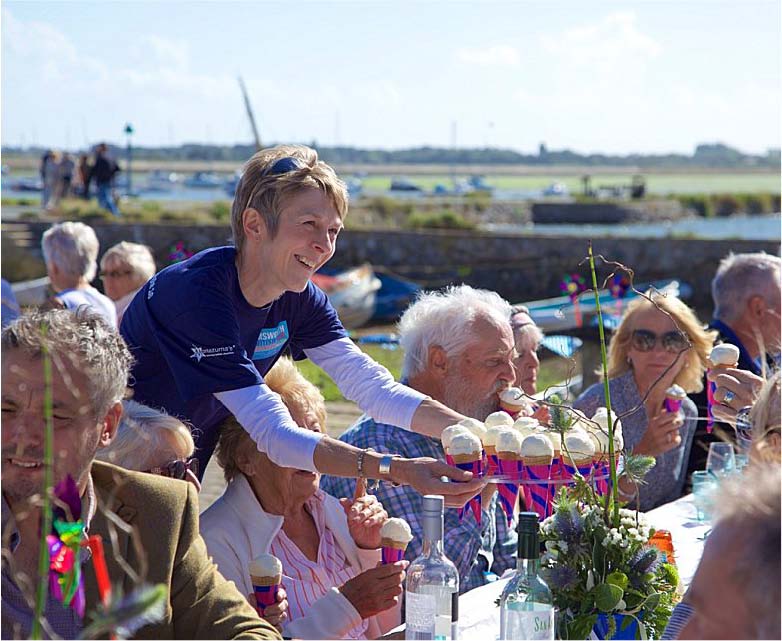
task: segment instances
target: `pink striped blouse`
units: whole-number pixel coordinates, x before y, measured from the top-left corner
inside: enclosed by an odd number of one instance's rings
[[[330,530],[326,528],[322,494],[319,489],[305,504],[314,520],[320,539],[316,564],[310,561],[281,528],[271,543],[270,553],[280,559],[283,567],[282,583],[287,593],[289,605],[288,613],[290,621],[294,621],[306,614],[308,607],[325,595],[330,588],[340,586],[358,574],[360,569],[350,566],[345,555],[336,542]],[[356,639],[365,639],[368,625],[366,618],[360,625],[351,629],[345,638]]]

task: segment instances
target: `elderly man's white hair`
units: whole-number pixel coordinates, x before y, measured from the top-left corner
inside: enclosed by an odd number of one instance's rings
[[[478,318],[484,318],[497,324],[509,324],[511,305],[495,292],[479,289],[466,285],[450,286],[443,291],[422,293],[399,320],[400,344],[404,351],[402,377],[408,378],[425,370],[430,346],[440,346],[450,356],[459,355],[472,341],[472,323]]]
[[[722,260],[711,284],[713,301],[715,306],[714,317],[728,323],[740,318],[750,298],[759,295],[771,306],[776,302],[771,299],[775,295],[773,284],[780,282],[780,267],[782,263],[779,257],[760,252],[755,253],[731,254]]]
[[[55,264],[59,270],[72,277],[84,277],[87,282],[91,282],[95,276],[97,268],[97,259],[99,248],[97,236],[92,228],[82,222],[63,222],[52,226],[42,236],[42,248],[46,264]]]

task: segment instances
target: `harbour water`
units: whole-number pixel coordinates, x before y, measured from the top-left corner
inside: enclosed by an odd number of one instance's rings
[[[585,236],[600,237],[605,236],[643,238],[659,238],[674,237],[685,238],[689,236],[707,239],[778,240],[782,237],[780,213],[768,215],[746,216],[737,215],[723,218],[691,218],[675,221],[668,221],[649,223],[619,224],[533,224],[525,225],[503,224],[487,224],[484,228],[488,231],[533,235],[564,236]]]

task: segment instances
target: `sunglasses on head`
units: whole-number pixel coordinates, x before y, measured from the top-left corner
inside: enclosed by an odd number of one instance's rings
[[[187,460],[179,459],[171,461],[160,467],[154,467],[146,471],[149,473],[181,480],[186,480],[188,470],[197,477],[199,469],[199,460],[193,457]]]
[[[300,170],[306,167],[306,163],[304,161],[294,157],[284,157],[279,159],[261,173],[261,177],[280,175]],[[249,208],[252,201],[255,196],[258,185],[251,193],[247,200],[246,208]]]
[[[673,353],[681,352],[689,347],[689,340],[685,334],[676,330],[665,333],[659,336],[655,333],[649,330],[641,329],[637,329],[632,332],[631,339],[631,344],[637,351],[646,352],[653,350],[659,339],[662,346],[665,351]]]

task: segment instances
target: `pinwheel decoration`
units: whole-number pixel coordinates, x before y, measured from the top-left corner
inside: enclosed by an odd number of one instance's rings
[[[573,273],[565,276],[560,285],[560,289],[564,294],[568,296],[573,306],[575,321],[577,327],[582,327],[582,317],[579,305],[579,295],[586,290],[586,282],[583,276],[577,273]]]
[[[83,522],[81,520],[81,501],[77,485],[72,477],[68,476],[54,488],[55,502],[53,513],[52,531],[47,537],[50,558],[49,585],[50,593],[66,606],[70,606],[80,617],[84,617],[85,603],[84,586],[81,571],[81,548],[86,539]]]
[[[614,274],[611,278],[608,285],[608,289],[612,297],[616,300],[614,313],[617,315],[621,315],[622,301],[626,296],[632,285],[630,278],[627,274]]]
[[[184,241],[178,241],[175,245],[170,247],[170,252],[168,258],[170,264],[174,264],[185,260],[193,256],[193,252],[185,248]]]

